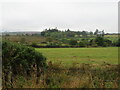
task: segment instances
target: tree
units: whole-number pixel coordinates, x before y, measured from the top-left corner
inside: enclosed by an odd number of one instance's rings
[[[104,46],[112,46],[112,41],[108,39],[104,39]]]
[[[98,46],[104,46],[104,38],[99,36],[100,37],[96,37],[95,42],[96,42]]]
[[[53,40],[53,38],[49,37],[47,37],[46,40],[48,42],[52,42]]]
[[[90,34],[91,37],[93,34],[93,32],[91,30],[89,34]]]
[[[102,31],[102,35],[104,38],[104,34],[105,34],[103,29]]]
[[[69,30],[71,29],[67,29],[67,32],[71,31]]]
[[[45,36],[45,31],[42,31],[41,34],[41,36]]]
[[[69,43],[69,45],[77,45],[77,40],[70,40]]]
[[[97,28],[96,31],[95,30],[94,35],[98,35],[99,31]]]
[[[83,41],[82,41],[77,44],[81,47],[86,47],[86,43]]]
[[[92,39],[89,41],[89,45],[93,47],[97,47],[98,46],[95,41],[96,40]]]
[[[87,32],[86,31],[82,31],[81,33],[83,37],[87,37]]]
[[[120,47],[120,37],[116,43],[116,46]]]

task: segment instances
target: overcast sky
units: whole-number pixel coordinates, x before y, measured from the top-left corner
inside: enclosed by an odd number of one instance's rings
[[[20,1],[14,0],[1,0],[1,5],[0,10],[1,8],[1,15],[0,13],[1,18],[0,27],[1,28],[8,31],[41,31],[45,29],[46,28],[51,28],[58,27],[58,29],[64,30],[69,28],[69,29],[79,31],[85,30],[88,31],[94,31],[97,29],[101,30],[105,30],[105,32],[118,32],[118,0],[18,0]]]

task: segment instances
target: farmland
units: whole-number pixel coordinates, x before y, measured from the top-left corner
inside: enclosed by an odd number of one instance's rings
[[[106,48],[36,48],[36,50],[43,53],[43,55],[47,57],[49,63],[49,61],[52,61],[53,63],[58,62],[56,63],[61,62],[62,64],[63,65],[68,66],[73,64],[71,63],[80,63],[95,64],[101,64],[105,63],[114,64],[118,64],[118,47],[108,47]]]
[[[120,18],[118,18],[120,10],[116,7],[120,6],[117,1],[113,0],[78,0],[16,0],[2,0],[1,7],[2,10],[0,26],[0,85],[0,89],[4,90],[15,89],[19,89],[23,90],[28,88],[29,89],[50,89],[55,88],[57,89],[68,88],[89,89],[102,89],[100,90],[109,89],[120,89],[120,64],[119,60],[120,40],[120,27],[118,27],[120,23]]]
[[[27,35],[29,36],[22,35],[24,36],[18,35],[8,35],[10,36],[5,35],[7,36],[2,36],[3,41],[4,40],[8,40],[14,42],[21,42],[21,41],[25,42],[29,44],[34,43],[40,44],[41,42],[45,42],[47,38],[46,37],[38,36],[40,35],[36,36],[31,36]],[[114,42],[118,40],[118,35],[107,35],[103,36],[107,39],[108,39]],[[88,38],[90,39],[94,39],[96,37],[90,37],[92,38]],[[76,38],[79,40],[84,39],[82,38]],[[74,38],[75,38],[75,37],[74,36]]]
[[[118,49],[120,45],[120,40],[117,35],[102,35],[104,34],[98,35],[83,35],[79,32],[67,31],[63,32],[55,30],[50,30],[43,32],[43,34],[42,35],[38,34],[28,35],[29,34],[23,35],[5,35],[2,37],[3,41],[2,45],[3,51],[2,49],[3,65],[4,65],[3,72],[3,87],[6,88],[118,88],[119,86],[119,75],[118,70],[119,72],[118,53]],[[38,46],[43,46],[43,48],[42,48]]]
[[[22,77],[17,77],[16,83],[13,83],[14,87],[19,87],[21,86],[23,88],[29,87],[30,88],[64,88],[118,88],[119,86],[118,78],[119,80],[118,73],[119,70],[118,65],[118,47],[104,47],[106,48],[100,47],[96,48],[36,48],[35,50],[43,54],[47,59],[47,66],[48,66],[46,70],[44,70],[44,74],[41,74],[39,81],[39,84],[35,85],[36,77],[34,76],[28,80],[27,80]]]

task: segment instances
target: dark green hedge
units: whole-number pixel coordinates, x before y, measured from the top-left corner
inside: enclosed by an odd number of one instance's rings
[[[3,77],[4,81],[5,79],[4,83],[8,82],[9,81],[11,80],[7,78],[11,75],[13,75],[10,77],[16,76],[14,75],[30,76],[31,73],[30,73],[36,66],[37,71],[41,71],[40,70],[40,69],[46,66],[46,59],[41,53],[37,52],[36,52],[34,48],[28,47],[23,45],[10,42],[6,41],[3,41],[2,44],[2,61]],[[40,72],[36,72],[38,73]]]

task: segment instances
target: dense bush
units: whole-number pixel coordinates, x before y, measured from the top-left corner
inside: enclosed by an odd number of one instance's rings
[[[112,41],[107,39],[104,39],[104,45],[103,46],[107,47],[108,46],[112,46]]]
[[[95,38],[95,43],[99,46],[107,47],[108,46],[113,46],[113,45],[112,41],[103,37],[100,36]],[[115,46],[117,46],[116,44]]]
[[[80,41],[78,45],[81,47],[86,47],[86,46],[85,42],[82,41],[81,43]]]
[[[35,46],[37,46],[37,43],[34,42],[30,45],[34,47]]]
[[[37,52],[32,48],[22,45],[10,42],[3,41],[2,46],[2,54],[3,70],[3,86],[8,87],[6,86],[11,86],[7,84],[11,84],[13,76],[18,75],[26,76],[30,76],[31,74],[30,70],[31,71],[32,71],[34,66],[36,66],[37,71],[41,71],[40,70],[41,67],[45,67],[46,64],[45,63],[46,59],[41,53]],[[41,72],[37,72],[37,74],[39,73]]]
[[[116,46],[120,47],[120,37],[116,43]]]
[[[98,46],[95,41],[96,40],[92,39],[89,41],[89,45],[93,47],[97,47]]]
[[[99,36],[100,37],[96,37],[95,40],[96,44],[99,46],[104,46],[104,38]]]
[[[77,45],[77,40],[70,40],[69,43],[69,45]]]

